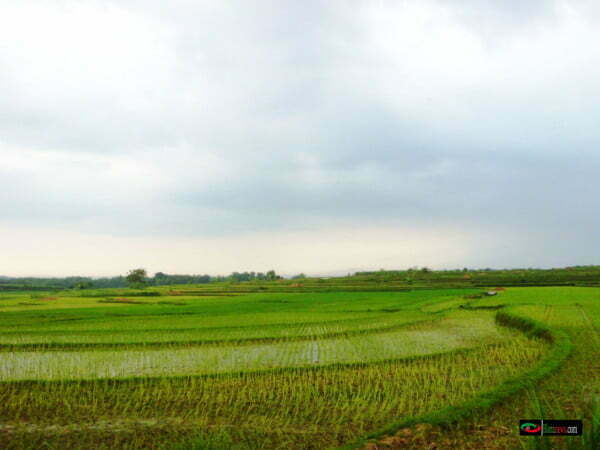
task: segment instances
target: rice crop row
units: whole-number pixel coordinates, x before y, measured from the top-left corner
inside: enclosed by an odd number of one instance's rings
[[[492,315],[483,313],[458,312],[438,322],[419,324],[395,331],[354,335],[336,338],[274,343],[258,345],[202,347],[107,351],[4,352],[0,353],[0,380],[29,379],[60,379],[139,376],[169,374],[187,374],[208,373],[252,369],[346,362],[373,361],[419,354],[431,353],[501,341],[510,337],[510,333],[495,327]]]
[[[463,298],[478,291],[439,290],[435,291],[305,294],[273,293],[214,298],[185,295],[137,298],[141,303],[98,303],[98,297],[56,298],[52,306],[9,306],[19,299],[8,300],[0,318],[0,344],[22,346],[19,351],[0,351],[0,440],[3,448],[203,448],[328,448],[373,435],[374,431],[425,421],[436,423],[461,420],[520,389],[519,380],[531,380],[558,361],[555,337],[545,334],[543,327],[523,328],[527,333],[507,329],[504,325],[519,326],[517,319],[495,321],[497,310],[461,309],[464,304],[480,307],[507,305],[507,311],[547,322],[560,318],[559,307],[579,315],[573,328],[585,322],[587,340],[598,321],[584,303],[584,315],[562,295],[574,291],[560,291],[552,308],[545,308],[541,297],[555,288],[536,290],[528,301],[520,289],[512,289],[493,298]],[[158,304],[164,299],[186,304]],[[24,351],[31,344],[36,351]],[[83,351],[78,345],[92,345]]]
[[[389,434],[383,440],[390,448],[420,449],[426,446],[468,449],[494,448],[553,449],[597,449],[600,442],[599,414],[600,410],[600,348],[598,344],[598,327],[600,323],[600,289],[596,288],[511,288],[497,298],[484,298],[473,303],[483,305],[503,303],[508,314],[537,321],[538,325],[528,332],[543,334],[542,328],[548,327],[569,337],[572,347],[569,357],[561,362],[555,370],[523,388],[518,394],[508,398],[488,412],[471,411],[470,418],[456,422],[451,426],[418,426],[416,430],[402,430],[396,435]],[[517,422],[522,418],[571,419],[583,419],[583,435],[579,437],[519,437]]]
[[[421,321],[434,320],[431,316],[415,312],[339,321],[328,321],[295,325],[275,324],[258,326],[198,328],[151,330],[91,330],[86,332],[70,330],[22,331],[10,331],[0,332],[0,350],[37,349],[92,347],[105,345],[110,346],[133,346],[137,344],[146,347],[156,344],[155,346],[178,345],[182,346],[193,345],[221,344],[277,340],[297,340],[386,331]]]
[[[398,418],[421,414],[470,399],[480,390],[490,388],[534,365],[546,351],[543,344],[528,346],[529,340],[521,335],[514,335],[495,346],[399,361],[326,368],[313,368],[209,377],[160,378],[126,380],[85,380],[46,382],[4,382],[0,391],[0,413],[7,449],[25,443],[34,446],[43,442],[52,447],[105,443],[108,448],[118,441],[120,445],[141,448],[171,447],[174,441],[184,441],[185,449],[197,444],[215,448],[219,445],[240,445],[244,448],[322,448],[343,443]]]

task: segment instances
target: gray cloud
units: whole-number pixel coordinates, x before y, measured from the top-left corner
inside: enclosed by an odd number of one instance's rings
[[[473,250],[464,258],[491,266],[508,236],[527,236],[532,248],[511,246],[501,261],[508,266],[524,260],[540,265],[594,262],[598,204],[599,134],[597,126],[600,65],[598,9],[593,2],[551,1],[519,2],[354,2],[206,2],[108,1],[86,2],[0,2],[0,126],[0,225],[16,228],[28,226],[112,235],[205,238],[304,231],[336,227],[422,228],[503,229],[482,257]]]

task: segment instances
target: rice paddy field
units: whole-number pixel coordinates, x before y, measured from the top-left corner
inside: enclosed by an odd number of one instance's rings
[[[263,449],[396,448],[599,448],[600,388],[600,287],[506,287],[493,296],[481,295],[481,289],[387,289],[345,289],[315,281],[321,288],[302,293],[278,284],[250,290],[212,286],[47,292],[6,292],[0,294],[0,448]],[[535,418],[584,420],[584,436],[552,438],[519,437],[518,419]]]

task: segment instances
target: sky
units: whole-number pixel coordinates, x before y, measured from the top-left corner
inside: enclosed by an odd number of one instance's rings
[[[220,274],[248,270],[322,275],[426,265],[434,269],[472,267],[551,267],[600,263],[600,189],[600,6],[594,0],[468,1],[316,1],[66,0],[0,0],[0,276],[118,275],[138,266],[152,272]]]

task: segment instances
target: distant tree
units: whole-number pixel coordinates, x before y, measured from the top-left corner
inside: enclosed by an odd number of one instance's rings
[[[93,283],[90,281],[83,281],[76,283],[74,287],[76,289],[90,289],[93,287]]]
[[[421,270],[422,273],[430,273],[431,271],[432,270],[427,267],[422,267]]]
[[[126,277],[127,284],[131,287],[144,287],[146,284],[146,280],[147,274],[146,270],[142,268],[134,269],[129,271]]]
[[[199,275],[197,278],[197,282],[200,283],[208,283],[211,281],[211,277],[208,275]]]
[[[169,283],[168,275],[162,272],[156,272],[153,277],[151,281],[150,279],[151,284],[158,286],[159,285],[164,285]]]
[[[306,275],[303,273],[299,273],[301,274],[298,274],[292,277],[292,279],[302,279],[306,278]]]
[[[269,281],[282,279],[282,277],[276,274],[277,273],[273,270],[270,270],[266,273],[265,278],[267,280],[271,280]]]

